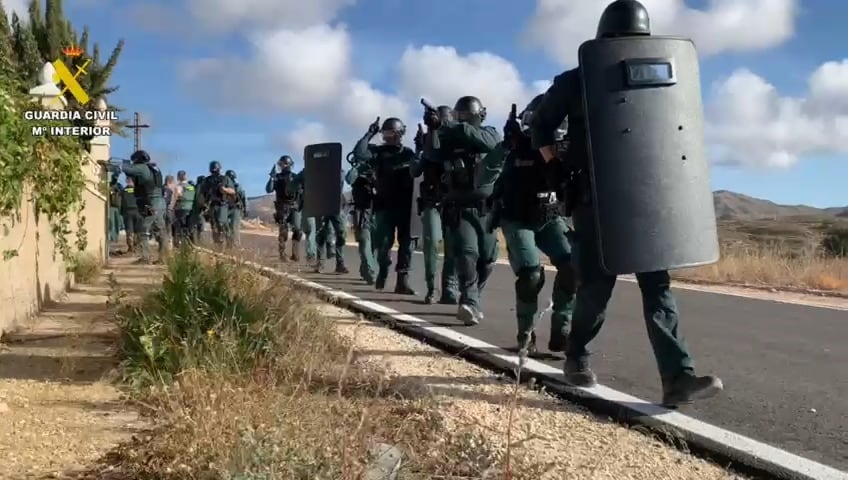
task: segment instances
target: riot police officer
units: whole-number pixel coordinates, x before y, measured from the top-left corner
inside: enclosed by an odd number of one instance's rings
[[[374,285],[381,291],[385,286],[391,261],[390,253],[397,234],[398,247],[396,268],[397,278],[394,293],[409,295],[416,295],[409,283],[409,273],[412,257],[411,218],[414,182],[410,172],[410,166],[414,160],[415,152],[401,143],[407,129],[400,119],[391,117],[385,120],[381,127],[378,119],[370,125],[367,132],[358,142],[353,151],[355,161],[359,164],[366,164],[375,170],[377,185],[374,206],[379,271]],[[373,145],[369,142],[378,132],[382,134],[383,145]]]
[[[602,248],[607,248],[598,241],[604,214],[611,215],[609,210],[601,212],[592,190],[598,188],[598,177],[588,169],[589,161],[593,162],[595,170],[611,164],[619,168],[628,168],[610,158],[604,166],[590,159],[590,151],[603,146],[587,143],[587,134],[591,134],[589,112],[597,113],[600,109],[584,108],[583,97],[592,86],[581,82],[586,68],[584,61],[593,61],[581,55],[581,65],[557,76],[534,114],[532,121],[532,139],[547,163],[557,157],[555,134],[559,126],[567,117],[571,142],[567,156],[578,179],[575,183],[581,190],[575,197],[573,216],[578,245],[578,266],[580,281],[571,329],[568,337],[564,370],[566,380],[574,386],[593,386],[597,379],[589,364],[588,345],[601,330],[616,278],[601,263]],[[679,327],[679,313],[671,288],[668,270],[635,272],[642,295],[643,309],[649,338],[653,348],[663,385],[663,404],[672,407],[717,394],[722,388],[721,380],[713,376],[697,376],[694,372],[694,362]],[[644,40],[651,34],[648,12],[642,4],[634,0],[616,0],[604,10],[598,26],[597,39],[583,44],[582,49],[592,42],[598,46],[611,37],[617,39],[617,48],[626,48],[625,38],[646,47]],[[631,107],[628,98],[639,94],[636,90],[618,93],[616,115],[627,115]],[[635,197],[631,203],[659,209],[666,219],[675,205],[657,205],[653,202],[640,202]],[[628,118],[627,122],[638,122],[647,111],[643,110],[639,115]],[[655,255],[663,255],[669,249],[651,248]],[[629,141],[625,136],[606,141],[610,143]],[[615,82],[621,82],[625,75],[615,71]],[[616,127],[619,135],[637,134]],[[627,185],[618,185],[619,195],[623,195]],[[700,196],[700,188],[686,193]],[[651,96],[653,104],[664,99]],[[679,135],[688,134],[681,125]],[[619,208],[631,208],[631,205],[620,204]],[[655,198],[662,202],[666,197],[659,195]],[[609,82],[598,82],[608,89]],[[641,188],[642,196],[650,193]],[[604,66],[603,71],[608,74],[610,69]],[[632,157],[620,161],[633,162]],[[634,238],[627,238],[626,242],[635,242]],[[667,130],[677,133],[678,127]],[[658,188],[663,188],[660,182],[655,182]],[[706,193],[709,189],[708,184],[703,186]],[[643,130],[642,135],[654,134]],[[711,197],[707,208],[712,208]],[[700,98],[688,100],[700,102]]]
[[[228,222],[228,235],[226,238],[228,247],[240,246],[240,237],[241,221],[244,215],[246,217],[247,207],[246,193],[237,180],[237,174],[232,170],[227,170],[225,176],[229,178],[232,184],[235,194],[225,196],[228,206],[227,218]]]
[[[292,158],[287,155],[282,155],[270,172],[270,176],[265,188],[267,194],[276,193],[274,205],[275,209],[274,219],[278,225],[278,249],[280,260],[285,261],[289,259],[293,261],[299,261],[299,246],[303,233],[301,227],[302,222],[301,217],[300,203],[302,199],[302,175],[295,174],[292,170],[294,163]],[[292,231],[292,244],[290,258],[286,254],[286,243],[289,237],[290,227]]]
[[[221,164],[217,161],[211,161],[209,167],[209,174],[202,182],[200,208],[212,226],[213,242],[217,245],[224,245],[228,240],[230,234],[229,229],[229,206],[226,196],[234,196],[236,192],[229,177],[221,173]]]
[[[142,218],[135,195],[135,189],[133,177],[127,175],[126,180],[126,185],[122,192],[121,207],[121,214],[123,221],[128,249],[127,253],[134,253],[138,251],[141,241],[143,216]]]
[[[375,283],[375,259],[372,238],[375,234],[373,210],[377,182],[374,170],[368,163],[359,163],[354,160],[353,151],[347,156],[351,166],[345,176],[345,180],[351,187],[352,210],[351,215],[355,237],[358,244],[358,251],[360,259],[360,276],[369,286]]]
[[[109,211],[108,221],[109,231],[109,242],[116,242],[118,239],[122,222],[121,215],[123,192],[123,187],[118,181],[119,172],[115,172],[112,176],[110,182]]]
[[[427,290],[424,303],[430,304],[434,303],[436,292],[435,281],[438,258],[438,247],[441,240],[443,244],[443,261],[441,275],[441,295],[437,303],[451,305],[457,304],[458,290],[453,245],[448,229],[444,229],[440,210],[442,199],[447,189],[443,179],[444,167],[442,163],[433,158],[433,152],[426,149],[428,133],[424,134],[419,123],[419,135],[415,136],[417,158],[411,168],[411,175],[416,178],[423,175],[417,200],[417,209],[422,221],[424,267]],[[453,110],[448,106],[439,106],[436,111],[444,123],[450,122],[453,118]]]
[[[443,121],[436,110],[425,109],[424,122],[430,131],[436,132],[428,140],[437,157],[444,165],[447,182],[447,190],[442,207],[442,220],[452,239],[459,283],[460,295],[457,318],[467,325],[477,325],[483,317],[480,304],[480,294],[492,270],[497,257],[498,245],[497,236],[487,230],[487,198],[492,192],[492,184],[482,185],[477,183],[482,158],[493,150],[501,142],[501,136],[494,127],[481,125],[486,117],[486,110],[478,97],[464,96],[457,100],[454,109],[455,121]]]
[[[138,263],[154,263],[151,257],[149,237],[154,230],[159,232],[159,258],[158,263],[162,262],[168,251],[168,231],[165,227],[165,213],[166,207],[163,195],[164,182],[162,174],[158,167],[151,164],[151,158],[147,152],[140,150],[131,155],[130,162],[122,165],[123,172],[134,180],[134,191],[136,203],[142,219],[139,238],[141,250],[141,257]]]
[[[193,242],[199,242],[203,231],[204,222],[202,204],[201,206],[202,200],[203,183],[206,177],[205,175],[201,175],[196,178],[195,185],[196,189],[195,200],[192,208],[191,221],[193,232]]]
[[[196,196],[196,187],[194,183],[188,180],[186,171],[180,170],[177,176],[178,182],[175,194],[176,198],[175,209],[175,216],[176,234],[174,240],[174,246],[180,247],[184,242],[189,241],[193,238],[193,224],[191,223],[193,210]]]
[[[484,159],[485,171],[496,171],[501,164],[504,169],[499,177],[496,192],[499,222],[506,242],[509,263],[515,275],[516,312],[518,327],[517,339],[519,347],[532,355],[536,350],[536,336],[534,328],[539,318],[539,306],[538,297],[545,283],[545,271],[538,251],[546,255],[557,271],[553,285],[551,329],[548,350],[559,353],[565,349],[565,341],[574,305],[576,286],[576,275],[572,260],[572,249],[568,237],[569,228],[564,217],[564,169],[559,168],[559,158],[546,163],[538,151],[532,148],[528,123],[542,98],[540,94],[531,101],[520,116],[520,122],[512,113],[504,128],[504,145]],[[563,142],[565,135],[565,129],[558,129],[557,140]]]

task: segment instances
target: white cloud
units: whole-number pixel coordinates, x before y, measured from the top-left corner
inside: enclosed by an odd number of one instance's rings
[[[693,38],[702,54],[716,54],[721,52],[761,50],[781,44],[793,35],[798,7],[798,0],[709,0],[707,9],[699,10],[687,7],[684,0],[641,0],[650,13],[653,33],[682,35]],[[536,9],[528,24],[524,36],[530,45],[544,49],[553,59],[565,66],[571,66],[577,64],[577,50],[581,43],[595,37],[598,20],[603,10],[609,2],[594,0],[536,0]]]
[[[339,103],[335,112],[337,119],[345,125],[355,129],[360,129],[364,132],[367,127],[378,117],[384,120],[389,117],[399,117],[407,126],[411,120],[411,117],[407,103],[398,96],[381,92],[375,89],[364,80],[350,80],[341,95]]]
[[[9,18],[11,18],[12,13],[15,13],[23,20],[28,18],[27,14],[27,0],[4,0],[3,5],[6,13]]]
[[[805,155],[824,154],[848,154],[848,68],[848,59],[837,62],[827,62],[809,76],[807,95],[802,97],[782,96],[775,86],[749,70],[739,69],[713,87],[714,100],[707,108],[708,127],[707,135],[716,160],[720,163],[784,168],[794,165]]]
[[[481,99],[487,110],[491,119],[504,119],[513,102],[522,108],[537,94],[547,89],[551,82],[537,81],[530,85],[526,84],[515,66],[507,60],[489,52],[474,52],[467,55],[460,55],[454,47],[425,45],[419,48],[407,47],[399,62],[400,89],[405,95],[412,98],[425,97],[435,105],[446,104],[451,106],[460,96],[473,95]]]
[[[295,128],[286,133],[283,137],[283,144],[286,154],[290,155],[297,162],[302,162],[302,157],[303,149],[306,145],[320,143],[336,141],[327,126],[318,122],[301,120],[296,123]]]
[[[254,56],[248,61],[240,59],[207,59],[191,61],[184,65],[183,78],[191,87],[194,92],[204,96],[211,94],[199,85],[207,85],[214,98],[220,98],[221,93],[231,98],[222,98],[232,106],[235,102],[244,107],[264,109],[273,108],[284,111],[310,112],[323,107],[339,95],[349,76],[350,64],[350,39],[344,26],[317,25],[300,30],[290,30],[282,29],[253,35]]]
[[[245,27],[300,29],[326,23],[335,18],[341,9],[355,4],[355,0],[313,0],[307,1],[295,0],[188,0],[189,11],[208,29],[218,31],[234,30]]]

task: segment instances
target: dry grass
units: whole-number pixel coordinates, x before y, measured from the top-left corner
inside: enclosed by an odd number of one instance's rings
[[[354,365],[352,344],[336,335],[334,320],[317,312],[313,299],[280,283],[272,283],[246,270],[220,264],[204,265],[193,271],[186,265],[195,259],[176,259],[161,290],[150,294],[141,305],[123,309],[117,319],[125,328],[144,324],[150,338],[139,343],[158,346],[135,351],[135,345],[124,345],[128,380],[132,382],[140,399],[160,425],[156,433],[124,446],[112,454],[107,462],[130,478],[360,479],[369,464],[372,448],[381,443],[397,446],[405,454],[400,479],[481,478],[484,472],[502,469],[504,458],[479,432],[454,432],[447,428],[431,396],[414,383],[389,381],[384,374]],[[542,466],[520,463],[511,465],[512,479],[537,478]],[[177,323],[189,319],[201,335],[187,329],[182,338],[172,338],[177,329],[160,324],[165,321]],[[200,295],[218,281],[227,287],[225,302]],[[191,305],[160,305],[163,301],[177,301],[177,292],[193,301]],[[179,319],[188,306],[198,312],[197,317]],[[234,316],[251,323],[231,323]],[[172,316],[158,315],[159,310],[172,312]],[[203,281],[203,288],[188,283]],[[208,329],[207,320],[218,325]]]
[[[848,258],[831,258],[815,255],[793,255],[774,249],[755,250],[751,249],[725,249],[719,262],[713,265],[677,271],[673,275],[675,279],[713,282],[724,284],[741,284],[764,287],[792,289],[806,289],[848,294]]]
[[[68,271],[73,273],[76,282],[84,284],[90,283],[98,277],[103,266],[101,261],[93,255],[88,253],[79,253],[69,260],[67,267]]]

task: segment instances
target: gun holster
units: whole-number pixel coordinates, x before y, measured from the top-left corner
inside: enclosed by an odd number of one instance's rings
[[[458,227],[460,222],[460,216],[461,210],[459,206],[454,202],[445,202],[442,207],[442,221],[447,227],[454,228]]]

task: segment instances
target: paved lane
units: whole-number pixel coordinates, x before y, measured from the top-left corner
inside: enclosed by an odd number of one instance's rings
[[[683,315],[683,328],[696,359],[699,372],[719,374],[728,390],[721,397],[687,408],[683,412],[699,419],[843,470],[848,470],[848,313],[841,311],[779,303],[680,289],[675,292]],[[495,345],[510,347],[515,343],[513,276],[507,265],[498,265],[484,293],[483,304],[486,320],[477,327],[465,327],[454,319],[455,307],[423,304],[423,263],[420,253],[413,256],[413,285],[422,294],[414,298],[376,292],[358,278],[358,258],[354,247],[346,247],[346,259],[351,275],[313,274],[308,269],[300,271],[300,276],[419,317],[434,323],[451,327]],[[634,283],[619,280],[609,310],[607,324],[594,345],[593,367],[604,385],[645,399],[658,401],[661,396],[659,380],[643,323],[639,290]],[[244,234],[241,238],[245,248],[262,252],[262,263],[277,267],[275,237]],[[539,329],[539,346],[544,349],[547,343],[546,318]],[[542,298],[549,298],[552,281],[548,281]],[[561,366],[561,359],[548,359],[552,365]],[[387,286],[388,292],[394,288],[393,275]]]

